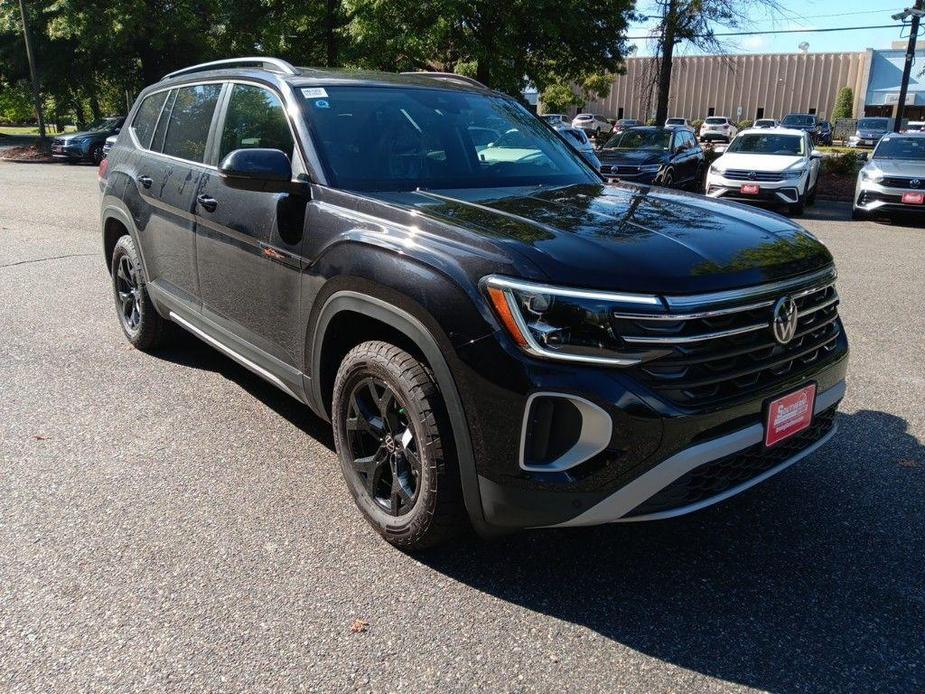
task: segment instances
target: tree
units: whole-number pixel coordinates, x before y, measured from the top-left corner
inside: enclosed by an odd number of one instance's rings
[[[849,119],[853,117],[853,111],[854,97],[852,87],[844,86],[838,93],[831,117],[833,122],[839,119],[845,118]]]
[[[518,96],[529,82],[541,93],[552,84],[582,84],[592,75],[622,73],[627,47],[624,38],[632,8],[632,0],[437,0],[425,3],[414,0],[343,0],[349,19],[350,63],[363,67],[391,70],[411,70],[432,69],[469,74],[490,87]]]
[[[715,33],[715,27],[737,28],[748,24],[750,12],[758,5],[775,12],[782,12],[778,0],[652,0],[656,12],[652,13],[659,22],[652,33],[655,42],[655,55],[651,72],[648,78],[650,85],[656,87],[655,121],[662,124],[668,116],[668,106],[672,72],[672,62],[675,48],[680,44],[686,42],[705,52],[723,53],[725,48]]]

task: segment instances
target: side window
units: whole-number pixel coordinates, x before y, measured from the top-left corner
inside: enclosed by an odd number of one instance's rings
[[[279,149],[291,157],[294,145],[284,107],[279,97],[274,93],[266,89],[252,85],[234,84],[227,109],[221,141],[220,160],[233,150],[245,148],[264,148]]]
[[[141,146],[145,149],[149,148],[152,136],[163,105],[168,95],[167,90],[147,96],[141,103],[132,122],[131,128]]]
[[[220,83],[177,88],[168,122],[162,152],[168,155],[195,162],[203,162],[208,135],[213,115],[221,89]]]

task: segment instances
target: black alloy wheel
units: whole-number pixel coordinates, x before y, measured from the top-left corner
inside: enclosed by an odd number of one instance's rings
[[[119,311],[123,326],[128,333],[136,333],[142,320],[142,307],[137,269],[133,260],[127,253],[119,258],[116,268],[115,283]]]
[[[132,345],[142,351],[154,351],[165,343],[171,336],[174,324],[162,317],[157,311],[148,294],[140,257],[130,236],[126,235],[118,239],[113,250],[110,268],[112,279],[115,306],[123,332]]]
[[[390,516],[401,516],[407,514],[417,501],[421,474],[421,461],[416,437],[406,408],[397,394],[381,379],[370,376],[358,382],[350,394],[345,423],[349,450],[348,455],[352,473],[374,503]]]
[[[407,551],[420,550],[443,542],[461,533],[468,527],[452,433],[443,397],[428,365],[407,351],[393,344],[376,340],[358,344],[343,357],[334,381],[331,406],[336,448],[344,480],[358,508],[372,527],[390,543]]]
[[[99,166],[104,157],[103,150],[103,145],[99,144],[92,147],[90,151],[90,158],[93,164]]]

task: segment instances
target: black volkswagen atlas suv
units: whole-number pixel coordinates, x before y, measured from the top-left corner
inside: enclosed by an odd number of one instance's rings
[[[364,517],[387,541],[409,550],[430,546],[472,526],[483,536],[519,529],[662,519],[700,509],[755,485],[817,449],[835,433],[835,410],[844,393],[848,346],[839,315],[832,255],[800,226],[776,214],[658,187],[605,183],[564,139],[514,100],[466,78],[440,73],[386,74],[300,68],[269,58],[245,58],[200,65],[174,72],[142,91],[108,157],[100,165],[102,244],[121,328],[139,350],[157,351],[179,326],[331,421],[343,478]]]

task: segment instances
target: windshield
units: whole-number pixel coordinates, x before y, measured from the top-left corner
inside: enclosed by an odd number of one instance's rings
[[[725,124],[727,121],[727,119],[723,117],[710,117],[705,120],[705,124],[716,125]]]
[[[682,118],[670,118],[668,119],[667,119],[666,123],[672,125],[683,125],[686,121]]]
[[[861,118],[858,123],[858,129],[878,131],[886,131],[888,128],[888,119],[884,118]]]
[[[303,113],[331,186],[360,191],[386,191],[513,186],[557,186],[600,181],[559,137],[519,105],[503,97],[437,89],[352,86],[301,89]]]
[[[804,154],[804,138],[798,135],[762,134],[744,134],[736,137],[728,148],[726,152],[775,155],[799,156]]]
[[[110,131],[120,126],[122,119],[120,118],[105,118],[91,124],[87,129],[88,132]]]
[[[920,161],[925,160],[925,138],[917,137],[885,136],[880,140],[873,155],[873,159],[884,160],[891,159],[914,160]]]
[[[631,129],[620,133],[614,136],[605,144],[605,148],[666,150],[670,147],[671,132],[656,130]]]
[[[774,121],[769,119],[760,119],[755,122],[755,125],[759,127],[764,126],[772,126],[774,123]]]
[[[793,126],[802,127],[815,125],[815,117],[811,115],[790,114],[783,119],[782,124],[786,126]]]

